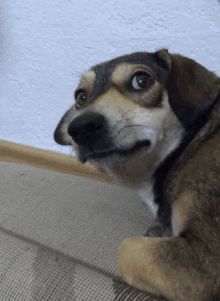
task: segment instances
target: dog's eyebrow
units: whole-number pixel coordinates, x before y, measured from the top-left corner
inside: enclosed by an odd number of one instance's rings
[[[87,81],[94,81],[96,76],[95,72],[93,70],[89,70],[87,71],[83,74],[83,78]]]
[[[96,73],[92,70],[88,70],[90,71],[86,71],[82,76],[79,84],[79,87],[83,86],[87,86],[85,87],[84,88],[90,89],[88,90],[92,91],[95,83],[96,77]]]
[[[136,52],[138,53],[134,53],[115,58],[115,59],[106,62],[93,66],[90,70],[94,71],[96,75],[96,77],[94,85],[93,93],[91,97],[91,100],[93,100],[97,97],[105,92],[110,86],[110,82],[112,74],[121,64],[136,65],[142,65],[146,67],[146,68],[150,68],[158,78],[158,79],[162,77],[165,72],[162,67],[161,68],[155,59],[155,54],[153,53],[141,52]]]
[[[128,80],[132,74],[138,71],[144,71],[150,74],[153,78],[157,79],[157,77],[156,75],[151,68],[145,65],[139,64],[135,65],[137,64],[121,63],[123,64],[119,64],[112,73],[111,79],[113,83],[120,85],[121,84],[126,80]]]

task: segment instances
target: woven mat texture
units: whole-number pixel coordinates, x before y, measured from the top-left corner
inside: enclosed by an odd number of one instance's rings
[[[131,190],[91,179],[69,175],[16,163],[0,162],[0,200],[1,204],[0,217],[0,288],[1,300],[27,300],[52,301],[83,300],[123,301],[162,300],[139,291],[121,282],[117,264],[117,250],[121,241],[126,238],[143,235],[154,220],[152,215],[148,208],[142,204],[138,196]]]

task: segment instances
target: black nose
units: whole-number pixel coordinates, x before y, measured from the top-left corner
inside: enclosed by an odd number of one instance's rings
[[[98,113],[88,112],[84,114],[75,118],[70,124],[68,128],[68,134],[71,136],[75,143],[86,146],[92,146],[103,138],[105,134],[105,128],[106,124],[105,119],[101,114]]]

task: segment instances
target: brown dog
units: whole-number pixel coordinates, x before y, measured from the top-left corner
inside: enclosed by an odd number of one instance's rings
[[[75,93],[75,103],[66,113],[58,125],[54,134],[55,142],[64,145],[72,145],[79,161],[83,163],[87,161],[98,168],[104,168],[116,183],[129,186],[137,190],[145,202],[149,204],[157,218],[157,222],[153,228],[148,230],[147,237],[131,238],[121,243],[118,254],[118,264],[123,279],[130,284],[145,291],[154,293],[172,300],[220,300],[220,130],[220,79],[213,73],[191,59],[178,55],[169,54],[166,49],[153,53],[141,52],[123,56],[95,66],[84,74]]]

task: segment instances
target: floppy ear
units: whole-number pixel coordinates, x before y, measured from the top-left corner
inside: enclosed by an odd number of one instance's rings
[[[167,50],[162,50],[155,53],[159,64],[168,71],[168,77],[166,83],[166,88],[168,92],[170,104],[173,110],[185,127],[192,126],[196,118],[206,113],[208,109],[212,106],[216,98],[220,88],[220,79],[213,73],[209,71],[204,67],[193,60],[177,54],[169,54]]]
[[[72,142],[72,140],[68,133],[68,127],[73,117],[75,110],[73,105],[64,115],[57,126],[54,133],[54,138],[55,142],[61,145],[72,145],[71,140]]]

